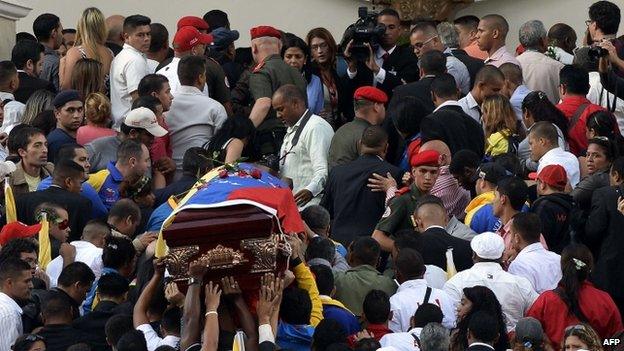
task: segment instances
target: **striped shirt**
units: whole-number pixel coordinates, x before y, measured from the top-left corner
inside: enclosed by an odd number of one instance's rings
[[[449,217],[454,216],[461,218],[464,216],[464,212],[470,201],[470,192],[460,186],[456,179],[449,173],[449,166],[442,166],[438,177],[429,194],[439,197],[442,201]]]
[[[10,350],[16,339],[21,335],[23,331],[21,315],[22,314],[22,310],[16,302],[10,297],[0,291],[0,330],[3,330],[0,334],[0,350]]]

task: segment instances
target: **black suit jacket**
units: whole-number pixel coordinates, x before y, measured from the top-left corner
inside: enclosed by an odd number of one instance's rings
[[[119,305],[111,301],[101,301],[92,312],[74,320],[71,326],[84,334],[91,335],[93,339],[91,346],[93,351],[106,351],[111,350],[106,341],[105,326],[109,318],[117,314],[122,314],[119,310]]]
[[[384,175],[390,172],[399,184],[403,173],[397,168],[373,155],[362,155],[357,159],[346,164],[336,166],[330,171],[321,205],[329,211],[334,222],[331,227],[333,239],[347,246],[360,236],[370,236],[382,215],[385,209],[385,193],[373,192],[367,187],[369,177],[374,173]]]
[[[473,345],[475,346],[470,346],[465,350],[470,351],[494,351],[494,349],[483,345]]]
[[[27,74],[23,72],[19,72],[19,85],[18,89],[14,92],[14,96],[16,100],[25,104],[30,96],[36,91],[39,90],[44,89],[56,94],[56,90],[52,82],[42,79],[36,77],[32,77]]]
[[[68,242],[75,240],[79,240],[85,225],[90,220],[92,204],[88,199],[78,194],[73,193],[55,186],[52,186],[44,190],[27,193],[21,195],[16,198],[16,207],[18,218],[23,222],[27,224],[35,224],[34,208],[45,202],[50,202],[58,204],[66,208],[69,216],[69,225],[71,230],[69,236]]]
[[[451,236],[445,229],[434,227],[428,229],[417,235],[418,241],[418,249],[422,256],[425,264],[434,265],[439,267],[444,270],[447,270],[446,259],[446,252],[448,248],[453,248],[453,260],[457,271],[462,271],[473,266],[472,255],[472,250],[468,241]]]
[[[481,125],[465,113],[460,106],[450,105],[444,107],[424,118],[421,124],[421,129],[422,143],[432,140],[440,140],[445,142],[449,147],[452,154],[463,149],[468,149],[473,151],[482,157],[484,153],[485,142],[484,133]]]
[[[465,50],[461,49],[452,49],[451,51],[454,57],[455,57],[465,64],[468,70],[470,77],[470,88],[472,88],[474,84],[476,75],[481,68],[485,65],[484,61],[478,59],[471,56],[467,54]]]
[[[413,51],[408,45],[402,45],[396,47],[383,64],[382,68],[387,71],[383,84],[376,87],[383,90],[390,98],[395,87],[418,80],[419,76],[418,60]],[[373,85],[373,72],[362,62],[358,62],[357,71],[357,75],[351,80],[355,88],[362,86]]]

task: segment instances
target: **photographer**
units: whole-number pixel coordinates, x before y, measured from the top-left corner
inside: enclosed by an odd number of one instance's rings
[[[380,25],[385,26],[385,30],[379,41],[379,47],[375,46],[374,39],[363,44],[369,51],[369,57],[363,60],[358,60],[352,50],[355,41],[352,37],[346,45],[344,56],[348,64],[347,72],[354,88],[368,85],[375,86],[383,91],[390,97],[394,88],[405,83],[418,80],[419,72],[416,57],[408,45],[397,45],[401,32],[401,21],[398,13],[392,9],[384,9],[377,17],[377,27],[372,31],[377,32]],[[353,31],[347,30],[344,36],[353,35]]]
[[[624,41],[620,38],[616,38],[617,32],[620,22],[620,8],[615,4],[608,1],[598,1],[590,6],[589,11],[589,20],[586,21],[587,27],[587,44],[591,46],[602,56],[608,55],[610,60],[615,67],[615,73],[620,77],[624,78]],[[605,49],[600,51],[598,48]]]

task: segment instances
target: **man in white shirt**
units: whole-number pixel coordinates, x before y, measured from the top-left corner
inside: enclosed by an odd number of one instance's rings
[[[500,263],[505,247],[503,239],[500,235],[490,232],[486,232],[476,236],[471,242],[471,247],[474,253],[473,258],[475,262],[473,267],[458,273],[446,282],[444,289],[456,306],[462,298],[464,288],[482,285],[492,290],[501,304],[502,310],[506,318],[507,331],[513,330],[518,319],[522,318],[538,296],[529,282],[526,278],[516,276],[504,271]]]
[[[0,267],[0,331],[0,350],[11,350],[11,347],[17,338],[23,333],[22,320],[22,316],[23,311],[16,301],[22,301],[27,300],[30,296],[31,289],[33,289],[31,268],[29,264],[18,258],[11,257],[4,261]]]
[[[176,93],[167,116],[171,145],[173,153],[172,157],[176,164],[176,178],[181,177],[183,156],[186,150],[192,147],[200,147],[209,142],[213,135],[221,126],[227,118],[226,110],[220,103],[204,94],[200,89],[205,86],[206,78],[206,64],[203,56],[194,56],[190,55],[182,58],[179,62],[177,73],[181,85]]]
[[[21,123],[25,108],[24,104],[16,100],[13,94],[19,87],[19,76],[15,64],[11,61],[0,61],[0,108],[3,108],[4,117],[0,128],[0,132],[6,133],[8,135],[14,126]]]
[[[443,317],[443,313],[439,306],[432,303],[427,303],[419,306],[410,321],[410,327],[408,332],[397,332],[385,334],[379,341],[382,348],[391,347],[401,351],[417,351],[420,349],[418,341],[420,338],[423,328],[430,323],[434,323],[438,324],[442,323]]]
[[[300,210],[309,205],[318,204],[328,176],[328,164],[327,159],[331,140],[334,134],[332,127],[322,118],[312,113],[306,106],[306,98],[300,90],[294,85],[287,84],[279,88],[274,94],[272,100],[272,106],[280,120],[288,127],[280,152],[280,169],[283,176],[291,179],[294,196]]]
[[[486,65],[477,73],[472,90],[463,98],[458,101],[464,112],[481,124],[481,110],[480,106],[484,99],[490,96],[498,94],[502,91],[505,81],[505,77],[499,69],[491,65]]]
[[[579,161],[572,153],[565,151],[558,146],[558,135],[556,127],[551,123],[546,121],[542,121],[534,124],[531,128],[528,139],[529,139],[530,155],[531,160],[538,162],[538,166],[537,173],[539,174],[545,166],[553,164],[559,164],[565,169],[569,182],[570,187],[573,188],[579,183],[580,179]]]
[[[520,29],[519,35],[520,43],[525,47],[525,52],[518,56],[517,59],[521,64],[524,83],[532,90],[544,91],[553,104],[558,104],[560,99],[559,92],[559,72],[564,66],[564,64],[545,55],[544,53],[547,47],[547,33],[542,22],[538,20],[532,20],[523,24]]]
[[[535,291],[540,294],[545,291],[552,290],[556,288],[562,276],[560,258],[559,254],[546,250],[540,242],[541,223],[538,215],[533,213],[518,213],[513,217],[513,221],[511,226],[512,244],[518,254],[509,266],[508,272],[515,275],[527,278],[531,283]]]
[[[113,119],[113,128],[118,129],[122,122],[123,117],[130,111],[133,102],[138,96],[138,86],[142,78],[146,75],[150,73],[145,53],[149,50],[151,37],[150,18],[140,15],[134,15],[127,17],[124,21],[123,32],[125,43],[122,50],[113,60],[111,64],[110,75],[111,112]]]
[[[180,27],[176,33],[173,40],[174,56],[170,63],[159,70],[156,73],[164,75],[168,79],[172,94],[175,96],[181,88],[180,80],[178,76],[178,66],[182,57],[189,55],[203,57],[207,45],[211,44],[214,38],[210,35],[200,33],[195,27],[189,26]],[[200,90],[208,97],[208,91],[207,86],[204,82],[204,86]]]
[[[403,248],[398,254],[395,263],[396,278],[400,285],[395,294],[390,297],[390,301],[392,317],[387,326],[394,332],[407,332],[410,328],[410,320],[420,305],[431,303],[440,307],[443,312],[444,317],[442,323],[446,328],[451,329],[455,326],[455,312],[453,304],[448,295],[442,290],[429,287],[424,277],[425,267],[422,256],[415,250],[408,248]]]
[[[69,243],[76,248],[75,258],[74,262],[84,262],[93,272],[97,280],[101,275],[103,266],[102,259],[102,254],[104,245],[105,237],[110,235],[110,229],[106,223],[96,220],[91,220],[84,228],[81,239]],[[49,263],[46,269],[46,272],[50,278],[50,287],[56,287],[58,278],[63,268],[63,258],[59,255]]]
[[[419,22],[411,29],[410,42],[416,55],[420,59],[423,54],[432,50],[436,50],[442,52],[446,58],[446,64],[447,72],[453,76],[463,96],[468,93],[471,85],[469,72],[465,64],[453,55],[451,49],[445,46],[442,42],[438,32],[435,26],[432,22]]]

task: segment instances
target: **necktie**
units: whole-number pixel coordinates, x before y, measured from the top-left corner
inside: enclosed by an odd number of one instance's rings
[[[386,51],[382,56],[382,59],[384,63],[389,57],[389,55]]]

